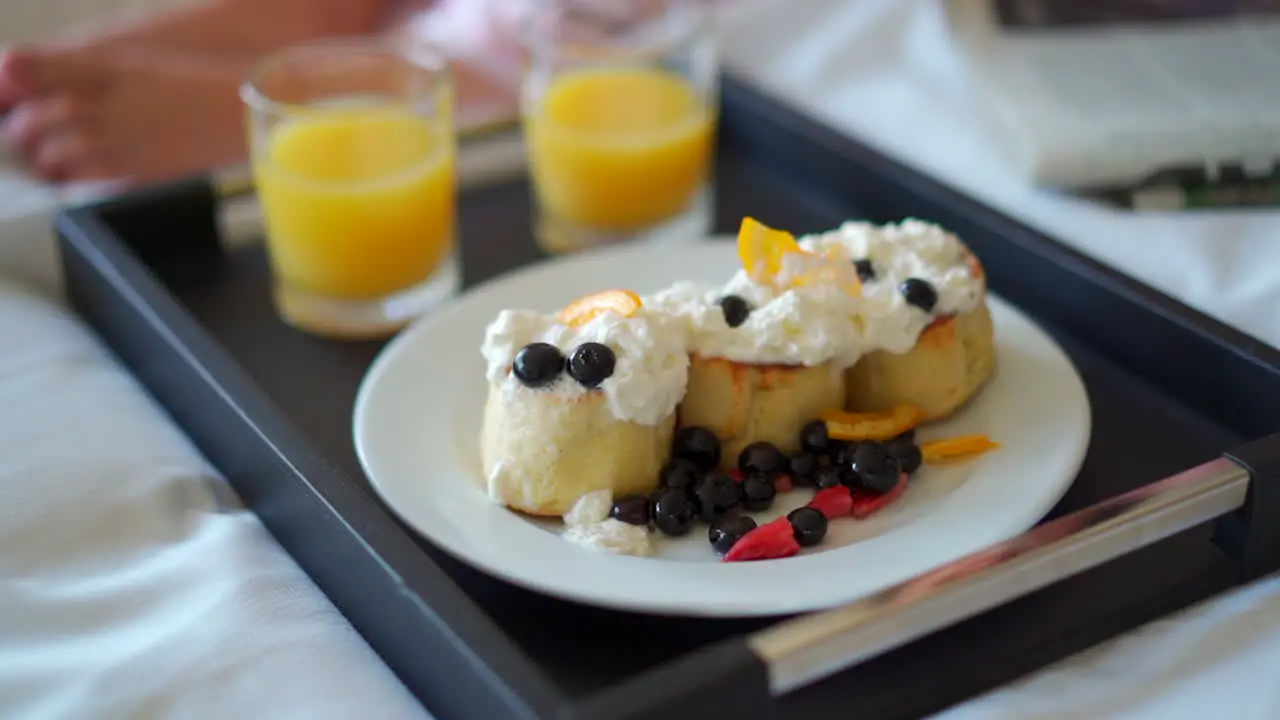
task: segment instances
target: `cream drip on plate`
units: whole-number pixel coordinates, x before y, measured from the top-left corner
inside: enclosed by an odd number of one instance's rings
[[[605,489],[587,493],[581,496],[563,517],[564,523],[568,526],[582,526],[602,522],[609,517],[613,502],[613,496],[611,490]]]
[[[938,317],[970,311],[983,299],[984,279],[975,276],[967,262],[966,249],[955,235],[934,224],[909,218],[898,224],[879,226],[862,222],[848,222],[835,230],[801,238],[798,242],[802,249],[850,262],[865,259],[870,261],[875,277],[863,281],[857,313],[863,319],[865,348],[904,354],[914,346],[922,331]],[[907,302],[898,286],[910,277],[928,281],[937,294],[937,303],[930,313]]]
[[[612,518],[600,522],[571,526],[564,531],[562,537],[570,542],[595,551],[623,555],[643,557],[651,556],[656,552],[648,527],[627,524]]]
[[[739,270],[724,286],[714,287],[686,282],[679,282],[645,299],[646,307],[670,314],[685,324],[690,352],[706,358],[721,358],[743,363],[815,366],[833,361],[842,366],[852,365],[862,352],[861,328],[854,318],[858,301],[834,283],[817,283],[778,291],[752,281],[745,271]],[[720,303],[721,299],[732,294],[748,302],[751,311],[740,325],[731,328]]]
[[[594,551],[643,557],[652,556],[655,550],[648,527],[630,525],[609,517],[613,501],[612,491],[601,490],[583,494],[564,517],[566,528],[561,536],[568,541]]]
[[[489,381],[514,397],[522,393],[548,393],[570,398],[590,392],[602,392],[613,415],[619,419],[654,426],[668,418],[684,395],[688,366],[684,324],[664,314],[642,307],[629,317],[613,312],[604,312],[580,327],[568,327],[554,317],[527,310],[503,310],[487,328],[481,352],[487,363],[486,374]],[[550,386],[534,389],[525,387],[510,371],[516,356],[527,344],[544,342],[555,346],[568,358],[579,345],[589,342],[603,343],[614,352],[616,363],[612,374],[593,389],[586,388],[563,372]]]

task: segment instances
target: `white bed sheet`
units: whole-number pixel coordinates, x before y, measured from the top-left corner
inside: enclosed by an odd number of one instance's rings
[[[0,712],[11,717],[422,717],[405,692],[149,400],[88,334],[45,295],[56,291],[57,277],[48,218],[60,195],[0,170],[0,267],[41,289],[0,288],[0,608]],[[1026,220],[1272,343],[1280,342],[1280,283],[1274,271],[1280,223],[1273,212],[1133,217],[1032,190],[1013,175],[984,127],[978,125],[934,0],[807,0],[755,11],[727,37],[727,54],[784,97]],[[1108,717],[1280,717],[1274,686],[1280,669],[1280,581],[1270,580],[1153,626],[946,714],[951,718]]]
[[[0,576],[0,714],[7,718],[415,718],[425,716],[404,688],[249,512],[128,374],[58,302],[9,281],[0,281]]]

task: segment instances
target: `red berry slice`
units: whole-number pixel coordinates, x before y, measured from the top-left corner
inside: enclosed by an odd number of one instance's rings
[[[819,490],[807,505],[821,511],[829,520],[850,514],[853,507],[853,495],[847,487],[839,486]]]
[[[727,562],[735,562],[787,558],[800,552],[800,546],[794,536],[794,532],[787,518],[783,516],[752,530],[737,541],[723,559]]]
[[[773,478],[776,494],[782,494],[789,493],[793,488],[793,482],[790,476],[785,474],[779,474]]]
[[[878,512],[894,502],[905,492],[908,484],[908,474],[902,473],[896,486],[889,492],[879,495],[859,491],[853,494],[852,501],[852,514],[855,519],[863,520]]]

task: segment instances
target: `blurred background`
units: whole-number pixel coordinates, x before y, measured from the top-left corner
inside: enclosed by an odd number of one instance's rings
[[[1051,0],[956,0],[944,3],[907,2],[898,14],[941,9],[943,27],[932,48],[913,48],[948,60],[978,98],[978,118],[998,139],[1000,153],[1020,177],[1038,185],[1067,189],[1126,207],[1157,209],[1228,205],[1273,205],[1276,201],[1275,159],[1280,140],[1280,4],[1271,0],[1133,0],[1122,2]],[[460,130],[465,134],[515,121],[527,47],[521,32],[536,5],[528,0],[354,0],[344,3],[309,0],[55,0],[39,3],[6,2],[0,12],[0,47],[10,48],[0,67],[0,112],[9,114],[3,130],[9,170],[43,182],[118,180],[149,182],[245,161],[247,148],[236,90],[254,61],[276,50],[317,37],[370,35],[408,46],[419,43],[441,49],[454,64]],[[855,44],[861,27],[875,27],[883,4],[868,0],[837,3],[811,0],[796,4],[781,29],[826,21],[827,32],[801,42],[782,31],[770,38],[768,54],[789,43],[788,56],[813,58],[834,31]],[[874,74],[887,60],[850,47],[839,70],[852,75]],[[722,0],[722,15],[746,16],[769,0]],[[722,39],[730,65],[744,44],[728,33]],[[585,8],[608,3],[579,2]]]

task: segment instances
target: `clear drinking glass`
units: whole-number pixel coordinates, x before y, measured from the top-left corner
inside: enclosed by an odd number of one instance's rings
[[[717,124],[718,71],[715,41],[705,0],[542,0],[531,7],[528,70],[523,84],[521,105],[534,197],[535,233],[544,250],[562,253],[600,244],[650,237],[703,236],[710,230],[714,138]]]
[[[458,274],[455,261],[456,159],[453,88],[445,60],[425,49],[409,51],[371,41],[331,40],[289,48],[264,60],[241,90],[248,111],[249,139],[255,182],[263,212],[277,308],[284,320],[306,331],[338,337],[375,337],[392,333],[456,290]]]

